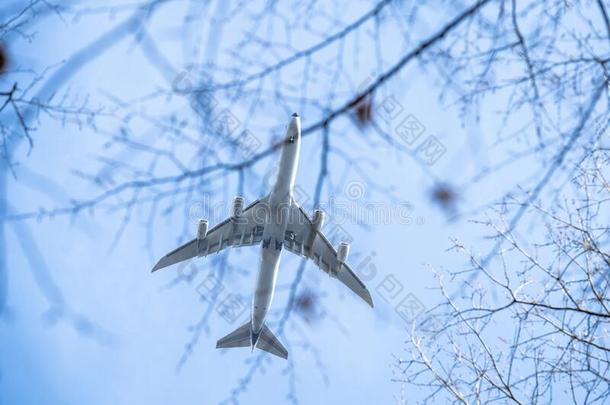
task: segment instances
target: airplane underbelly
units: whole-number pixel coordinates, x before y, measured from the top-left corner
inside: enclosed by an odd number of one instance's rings
[[[254,333],[258,333],[263,324],[266,315],[272,302],[277,278],[277,271],[279,266],[280,252],[273,247],[269,248],[262,248],[261,255],[260,267],[257,279],[253,298],[252,319],[252,325]]]
[[[252,318],[252,329],[255,334],[262,328],[265,317],[270,307],[273,297],[276,283],[281,251],[283,247],[284,235],[287,227],[289,210],[291,202],[290,190],[286,192],[281,188],[275,188],[269,199],[271,207],[270,214],[268,218],[263,232],[260,267],[258,275],[253,299]]]

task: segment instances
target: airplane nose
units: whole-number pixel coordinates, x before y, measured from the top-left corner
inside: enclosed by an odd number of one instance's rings
[[[300,122],[300,118],[299,116],[296,112],[292,114],[288,129],[288,136],[291,141],[295,138],[301,137],[300,136],[301,127]]]

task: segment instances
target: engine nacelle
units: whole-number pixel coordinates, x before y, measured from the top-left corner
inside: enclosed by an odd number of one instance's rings
[[[313,229],[317,232],[321,229],[324,223],[325,215],[324,211],[318,209],[314,211],[312,222]]]
[[[236,218],[242,215],[244,204],[244,198],[237,195],[234,199],[232,210],[232,217]]]
[[[337,258],[340,263],[345,263],[347,260],[349,253],[350,247],[349,243],[345,242],[341,242],[338,247],[337,250]]]
[[[200,219],[198,225],[197,239],[200,240],[204,239],[206,237],[208,229],[208,221],[204,219]]]

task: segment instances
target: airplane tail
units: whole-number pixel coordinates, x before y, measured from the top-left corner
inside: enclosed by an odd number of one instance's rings
[[[219,340],[217,341],[216,348],[223,348],[246,347],[251,346],[251,341],[250,322],[248,322],[243,325]]]
[[[265,324],[263,326],[259,335],[255,341],[253,342],[251,331],[250,322],[248,322],[241,326],[221,339],[217,343],[216,348],[224,348],[245,347],[252,346],[270,353],[285,359],[288,357],[288,352],[277,338]]]
[[[263,325],[256,347],[260,349],[268,352],[277,356],[287,359],[288,355],[288,352],[282,344],[266,325]]]

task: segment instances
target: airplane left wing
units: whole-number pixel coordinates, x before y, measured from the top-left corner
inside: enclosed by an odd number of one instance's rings
[[[196,256],[203,257],[213,253],[217,253],[222,250],[228,247],[238,247],[255,245],[261,242],[264,228],[267,205],[267,196],[254,202],[244,209],[238,217],[231,217],[218,224],[208,231],[203,238],[196,238],[179,247],[162,258],[153,268],[153,272],[160,269],[192,258]]]
[[[288,212],[289,219],[283,245],[289,251],[303,257],[310,259],[322,270],[343,283],[372,307],[373,307],[373,302],[369,292],[364,284],[346,263],[340,261],[338,253],[321,231],[315,229],[314,225],[302,208],[293,201]]]

